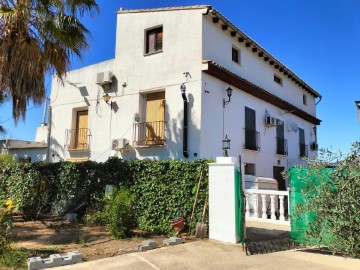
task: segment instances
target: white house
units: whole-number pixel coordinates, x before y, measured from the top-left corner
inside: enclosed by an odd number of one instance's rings
[[[34,162],[45,161],[46,159],[47,147],[47,143],[41,142],[37,142],[18,140],[14,140],[10,139],[8,140],[0,140],[0,154],[11,154],[16,161],[25,162]]]
[[[225,135],[231,140],[230,156],[241,156],[248,174],[279,179],[280,172],[301,161],[300,156],[315,156],[317,148],[316,127],[321,122],[316,116],[316,103],[322,99],[320,95],[293,72],[240,30],[211,6],[190,6],[137,10],[120,10],[117,14],[117,32],[115,58],[107,61],[68,72],[64,86],[53,79],[51,98],[50,149],[50,161],[55,162],[61,160],[87,160],[104,161],[113,156],[129,159],[193,159],[215,157],[223,154],[222,141]],[[226,95],[229,88],[233,89],[231,99]],[[286,186],[280,184],[281,189]]]

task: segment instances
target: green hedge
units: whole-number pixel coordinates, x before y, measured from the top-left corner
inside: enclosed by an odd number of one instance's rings
[[[0,166],[0,200],[11,198],[26,219],[36,219],[45,214],[54,213],[63,214],[64,211],[74,211],[82,215],[87,208],[101,209],[105,185],[110,184],[127,187],[135,197],[133,208],[139,228],[147,231],[168,233],[173,231],[168,221],[178,216],[183,216],[188,223],[190,218],[199,178],[202,177],[200,191],[194,221],[200,221],[202,209],[208,188],[208,164],[211,160],[199,160],[188,162],[176,160],[172,161],[142,161],[138,160],[126,161],[116,158],[112,158],[103,163],[99,163],[90,161],[81,163],[62,162],[49,164],[43,163],[37,163],[29,164],[17,163]]]
[[[190,162],[180,161],[160,161],[156,162],[135,160],[130,163],[130,172],[133,178],[133,182],[131,182],[130,187],[131,191],[136,195],[135,204],[135,212],[138,219],[139,227],[147,231],[162,232],[172,232],[172,228],[169,225],[169,221],[177,217],[184,217],[186,224],[189,224],[190,218],[198,184],[199,178],[202,177],[201,185],[197,203],[195,216],[191,227],[193,230],[195,221],[200,221],[203,207],[208,189],[208,166],[209,160],[198,160]]]

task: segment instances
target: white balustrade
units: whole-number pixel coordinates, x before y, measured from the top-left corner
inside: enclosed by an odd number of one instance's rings
[[[266,196],[265,194],[261,194],[262,202],[262,219],[267,219],[266,202]]]
[[[279,224],[290,225],[289,214],[289,191],[266,190],[250,189],[246,189],[244,190],[246,201],[246,211],[245,216],[247,220],[272,223]]]
[[[246,210],[245,217],[248,218],[250,217],[250,203],[247,202],[250,202],[249,199],[250,198],[249,194],[245,193],[246,201]]]

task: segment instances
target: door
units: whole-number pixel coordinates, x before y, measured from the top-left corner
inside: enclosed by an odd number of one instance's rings
[[[274,166],[273,169],[273,177],[278,183],[278,190],[285,191],[287,190],[285,180],[282,173],[285,171],[285,168],[283,167]]]
[[[246,149],[257,150],[256,131],[256,115],[255,110],[245,107],[245,147]]]
[[[287,153],[286,144],[285,146],[284,131],[284,125],[282,121],[278,119],[276,120],[277,124],[276,126],[277,146],[277,154],[286,155]]]
[[[146,145],[153,144],[163,144],[164,140],[164,131],[165,109],[165,92],[160,92],[147,95],[146,106]]]
[[[300,153],[300,157],[304,157],[306,156],[306,152],[305,137],[304,129],[300,128],[299,129],[299,139]]]
[[[88,147],[88,112],[87,110],[85,111],[78,111],[77,114],[77,123],[75,133],[75,149],[87,149]]]

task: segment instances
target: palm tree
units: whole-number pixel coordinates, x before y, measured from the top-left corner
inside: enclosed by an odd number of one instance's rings
[[[0,92],[6,92],[13,98],[13,115],[16,123],[20,117],[25,118],[27,102],[31,100],[35,105],[41,104],[45,96],[45,75],[47,71],[54,72],[60,81],[64,79],[70,63],[71,54],[81,58],[84,52],[88,47],[87,37],[89,33],[88,29],[77,19],[87,13],[93,14],[99,11],[98,6],[94,0],[0,0]]]
[[[0,92],[0,107],[3,102],[4,104],[5,97],[6,97],[4,93],[1,91]],[[0,134],[4,134],[5,132],[5,130],[1,124],[0,125]]]

